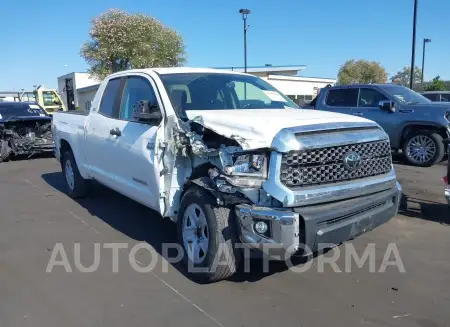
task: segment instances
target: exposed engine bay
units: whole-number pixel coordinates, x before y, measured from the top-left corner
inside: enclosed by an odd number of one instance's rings
[[[8,160],[12,156],[25,155],[29,158],[36,154],[47,152],[52,152],[54,148],[54,144],[52,139],[51,124],[51,119],[38,119],[14,120],[9,120],[4,122],[0,122],[0,162]]]

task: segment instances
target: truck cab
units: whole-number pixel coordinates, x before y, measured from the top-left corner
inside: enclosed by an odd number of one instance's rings
[[[53,115],[54,112],[59,111],[66,111],[67,109],[65,108],[60,96],[55,90],[51,89],[45,89],[41,86],[39,86],[32,92],[36,100],[35,100],[49,115]],[[30,92],[26,92],[27,95]]]
[[[152,209],[176,223],[179,240],[185,254],[183,258],[188,275],[195,279],[210,282],[230,277],[236,270],[247,248],[277,260],[285,260],[294,255],[309,255],[324,248],[335,246],[387,222],[397,213],[401,192],[392,163],[388,137],[378,124],[360,117],[299,109],[292,101],[269,84],[256,76],[220,70],[185,68],[156,68],[141,70],[131,70],[110,75],[100,85],[88,114],[70,112],[55,112],[52,123],[56,157],[60,160],[67,193],[74,198],[87,196],[92,179]]]

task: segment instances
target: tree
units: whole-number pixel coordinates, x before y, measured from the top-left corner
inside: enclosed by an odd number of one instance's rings
[[[80,54],[86,61],[90,67],[89,72],[93,75],[101,79],[111,73],[134,68],[142,68],[162,66],[181,66],[186,61],[183,40],[181,36],[174,30],[164,26],[161,22],[150,16],[142,14],[130,14],[117,9],[111,9],[91,21],[92,26],[89,33],[91,39],[83,44]]]
[[[381,83],[386,83],[388,74],[384,68],[380,63],[372,61],[372,62],[364,60],[356,60],[352,59],[345,62],[340,68],[338,74],[338,84],[342,85],[349,84],[358,84]]]
[[[400,71],[398,72],[393,76],[391,78],[392,83],[402,85],[408,87],[410,82],[411,71],[410,67],[405,67]],[[422,72],[420,68],[416,66],[414,69],[414,74],[413,83],[419,83],[421,82],[421,78]]]
[[[438,75],[425,87],[425,91],[442,91],[446,90],[446,86],[444,82],[445,81],[440,80],[440,76]]]

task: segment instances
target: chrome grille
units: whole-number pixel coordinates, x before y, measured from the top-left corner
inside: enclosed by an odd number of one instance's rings
[[[288,187],[294,187],[333,183],[341,181],[350,180],[383,174],[389,172],[392,167],[391,152],[390,145],[388,140],[355,144],[298,151],[292,151],[282,154],[280,177],[281,183]],[[361,164],[358,169],[352,170],[348,169],[344,163],[344,157],[351,152],[359,154],[361,160]]]

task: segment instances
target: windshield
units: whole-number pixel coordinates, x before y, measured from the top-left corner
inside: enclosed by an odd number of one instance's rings
[[[36,104],[20,103],[0,103],[0,119],[12,119],[20,117],[46,116],[48,115],[45,112],[40,106]]]
[[[433,102],[431,101],[420,94],[408,88],[402,86],[396,85],[391,85],[383,87],[385,90],[396,98],[400,103],[408,105],[413,104],[421,104],[429,103]]]
[[[46,106],[55,106],[60,104],[60,103],[56,94],[54,91],[44,91],[42,92],[43,100],[43,105]]]
[[[185,111],[192,110],[234,110],[257,109],[274,109],[297,108],[299,107],[286,96],[282,94],[269,84],[258,77],[237,74],[215,73],[181,73],[179,74],[171,74],[161,75],[160,77],[168,93],[173,106],[177,113],[184,117]]]

